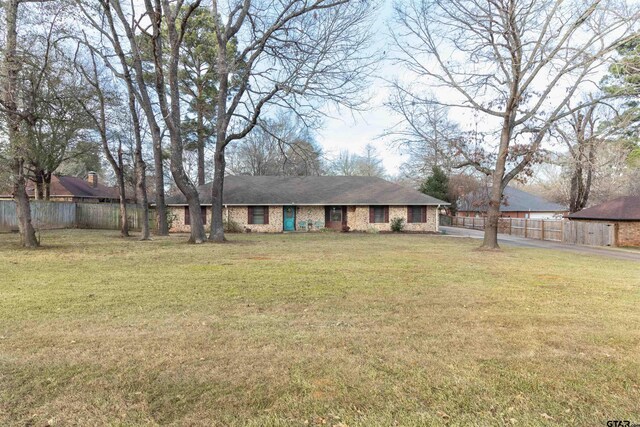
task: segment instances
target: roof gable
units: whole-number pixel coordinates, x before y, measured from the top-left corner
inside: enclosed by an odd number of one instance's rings
[[[433,198],[413,189],[375,177],[345,176],[313,176],[293,177],[271,176],[226,176],[225,181],[223,204],[232,205],[392,205],[446,205],[446,202]],[[212,200],[211,193],[211,182],[199,187],[200,200],[203,205],[210,205]],[[177,205],[187,204],[183,194],[167,197],[166,203]]]

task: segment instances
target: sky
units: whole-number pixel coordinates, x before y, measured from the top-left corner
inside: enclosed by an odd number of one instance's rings
[[[399,117],[394,115],[384,104],[389,94],[387,84],[381,77],[392,79],[398,71],[388,61],[377,68],[378,75],[373,78],[370,88],[371,98],[368,110],[361,112],[353,112],[345,109],[337,110],[330,108],[326,110],[327,116],[321,129],[317,131],[317,140],[323,148],[327,156],[331,157],[337,154],[342,150],[347,150],[353,153],[360,153],[368,143],[375,146],[383,161],[387,174],[394,176],[398,174],[398,169],[404,160],[399,149],[388,146],[389,139],[380,138],[381,134],[399,121]],[[372,32],[374,36],[372,41],[373,49],[384,51],[389,50],[390,37],[388,35],[387,23],[392,15],[392,4],[391,0],[386,0],[382,4],[377,16]]]

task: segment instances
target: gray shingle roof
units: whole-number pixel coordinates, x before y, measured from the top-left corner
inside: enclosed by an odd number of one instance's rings
[[[286,205],[290,204],[301,205],[447,205],[447,203],[410,188],[375,177],[321,176],[290,177],[270,176],[227,176],[225,179],[223,203],[229,205]],[[211,205],[211,182],[199,187],[201,205]],[[166,197],[166,205],[185,205],[186,200],[183,194]]]
[[[500,211],[505,212],[562,212],[567,211],[567,207],[557,203],[551,202],[541,197],[509,186],[507,186],[504,191]],[[459,204],[459,211],[483,212],[487,210],[488,202],[488,188],[477,192],[470,196],[465,197],[463,202]]]
[[[635,221],[640,221],[640,196],[627,196],[608,201],[604,203],[590,207],[569,215],[568,218],[573,219],[585,219],[608,220]]]

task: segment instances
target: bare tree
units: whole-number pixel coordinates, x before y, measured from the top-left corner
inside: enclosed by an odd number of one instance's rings
[[[594,104],[577,111],[555,125],[554,129],[568,150],[571,161],[570,167],[571,171],[569,198],[569,210],[572,214],[586,207],[589,199],[596,163],[597,153],[603,140],[598,133],[599,118],[597,112],[600,105]]]
[[[50,33],[43,37],[30,38],[24,43],[30,45],[29,52],[24,53],[22,91],[33,107],[33,113],[38,119],[34,125],[25,127],[25,136],[26,166],[29,172],[29,179],[35,183],[34,195],[36,199],[49,199],[52,174],[57,170],[62,163],[84,155],[95,150],[91,144],[85,144],[88,125],[87,117],[84,111],[75,100],[82,92],[81,82],[67,58],[55,48],[52,52],[49,46],[55,42]],[[50,64],[42,71],[42,61],[46,61]],[[44,48],[39,42],[44,42]]]
[[[451,174],[454,165],[461,161],[456,154],[456,143],[462,136],[462,131],[457,123],[449,119],[449,108],[429,103],[416,103],[411,95],[396,83],[391,98],[386,104],[389,109],[401,117],[398,123],[385,130],[382,137],[388,139],[391,146],[408,155],[408,160],[403,163],[400,168],[402,176],[416,183],[423,181],[429,174],[434,166],[441,167],[447,174]]]
[[[81,96],[76,99],[90,118],[99,137],[105,157],[111,166],[116,177],[119,197],[120,213],[120,233],[122,237],[129,237],[129,226],[127,212],[127,207],[123,145],[123,138],[109,129],[115,126],[110,122],[109,107],[118,104],[120,94],[115,90],[108,88],[108,81],[109,77],[97,62],[95,53],[89,50],[89,65],[83,65],[76,56],[76,67],[82,75],[86,84],[91,90],[91,94],[88,100]],[[118,141],[115,155],[111,150],[110,142],[111,136]]]
[[[343,150],[329,163],[329,173],[333,175],[350,176],[365,176],[384,177],[386,173],[385,169],[383,165],[383,161],[374,145],[369,143],[364,148],[361,154],[356,154],[352,153],[347,150]]]
[[[97,37],[88,39],[86,35],[79,40],[93,47],[93,51],[101,56],[103,60],[113,73],[125,81],[128,91],[132,90],[139,105],[143,111],[150,131],[153,149],[154,161],[154,177],[156,216],[157,225],[155,234],[162,235],[168,235],[167,211],[165,203],[163,138],[162,131],[157,118],[154,97],[145,80],[145,70],[143,55],[136,33],[139,29],[140,20],[147,19],[146,10],[147,4],[145,2],[145,13],[137,14],[132,10],[128,18],[119,0],[76,0],[76,4],[82,12],[86,22],[97,33]],[[117,67],[124,62],[129,66]],[[150,16],[157,16],[154,11]],[[117,59],[113,58],[114,53]],[[156,76],[156,86],[158,81]]]
[[[213,203],[210,240],[220,242],[225,241],[222,214],[223,189],[226,163],[225,149],[232,142],[243,138],[250,133],[257,124],[263,110],[270,104],[293,109],[301,116],[312,112],[313,102],[329,101],[350,106],[357,106],[362,100],[356,95],[362,92],[367,81],[363,78],[370,72],[370,56],[364,49],[368,40],[367,20],[373,8],[369,2],[358,0],[287,0],[276,2],[257,0],[232,0],[225,4],[218,0],[212,0],[212,15],[220,19],[215,29],[215,39],[217,50],[216,67],[219,80],[218,96],[216,106],[216,127],[212,195]],[[230,45],[237,41],[237,55],[227,55]]]
[[[255,129],[244,138],[230,147],[227,152],[227,167],[230,173],[240,175],[297,176],[320,175],[322,168],[322,151],[315,143],[308,128],[301,122],[293,119],[288,115],[282,115],[274,120],[266,119],[260,121]]]
[[[396,46],[400,53],[398,59],[407,69],[433,88],[444,88],[448,90],[446,99],[422,99],[414,94],[414,100],[476,113],[491,139],[485,139],[481,145],[464,141],[459,144],[460,154],[466,159],[458,166],[472,166],[492,179],[487,223],[482,248],[497,249],[497,227],[503,190],[509,182],[531,164],[551,126],[558,120],[586,105],[568,106],[569,101],[587,86],[595,84],[593,78],[612,57],[617,47],[633,37],[632,31],[638,17],[637,10],[630,10],[623,2],[602,0],[580,1],[540,0],[415,0],[408,3],[398,3],[395,12],[397,28],[392,31]]]

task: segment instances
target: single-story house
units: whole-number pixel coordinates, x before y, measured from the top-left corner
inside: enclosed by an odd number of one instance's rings
[[[607,223],[613,223],[615,226],[615,238],[617,246],[640,246],[640,196],[627,196],[611,200],[582,210],[568,215],[567,218],[572,221],[583,221]]]
[[[273,232],[315,230],[326,228],[339,230],[368,231],[372,229],[379,231],[390,231],[390,221],[396,218],[405,219],[405,231],[424,232],[437,232],[439,207],[449,204],[418,191],[377,177],[345,176],[315,176],[293,177],[267,176],[226,176],[223,199],[223,217],[225,221],[234,222],[246,231],[259,232]],[[184,195],[178,194],[165,199],[171,216],[171,232],[185,232],[190,230],[190,215]],[[199,187],[202,214],[206,224],[210,221],[211,209],[211,183]]]
[[[53,201],[66,202],[103,203],[119,203],[119,194],[117,188],[103,185],[99,181],[97,173],[93,172],[89,172],[86,179],[71,176],[59,175],[52,175],[50,186],[50,195],[49,200]],[[29,180],[26,187],[27,193],[31,199],[35,199],[35,183]],[[11,199],[13,196],[9,194],[0,195],[0,199]]]
[[[507,185],[503,193],[503,197],[500,209],[501,217],[511,218],[542,219],[562,218],[568,211],[567,207],[560,204],[549,201],[541,197]],[[462,197],[458,201],[458,206],[457,215],[467,217],[479,217],[486,216],[489,198],[489,188],[484,188]]]

